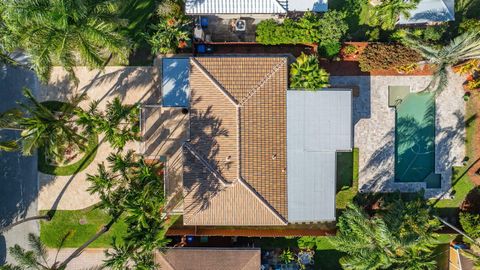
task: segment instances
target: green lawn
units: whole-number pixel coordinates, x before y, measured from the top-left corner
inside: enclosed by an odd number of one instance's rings
[[[337,184],[336,207],[338,209],[345,209],[347,204],[353,200],[358,191],[358,167],[359,149],[354,147],[353,152],[341,152],[337,153]]]
[[[109,215],[101,209],[88,208],[83,210],[68,211],[64,210],[56,210],[52,221],[42,221],[40,229],[40,237],[43,243],[49,247],[58,247],[62,239],[65,235],[69,234],[62,247],[77,247],[81,245],[93,236],[96,232],[100,230],[102,226],[108,223],[110,219]],[[113,225],[109,231],[103,235],[89,246],[99,248],[109,247],[111,243],[112,237],[116,237],[120,240],[127,231],[127,225],[120,219],[117,223]],[[42,211],[43,215],[48,211]]]

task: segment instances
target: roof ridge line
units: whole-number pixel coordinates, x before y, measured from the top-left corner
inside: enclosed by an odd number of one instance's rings
[[[236,107],[239,107],[240,105],[230,93],[216,80],[200,62],[194,58],[190,58],[192,63],[198,68],[203,75],[209,79],[216,88],[225,95],[230,102]]]
[[[184,142],[183,146],[196,158],[214,175],[216,179],[220,181],[225,187],[229,187],[233,185],[233,183],[227,182],[218,171],[211,166],[194,148],[189,142]]]
[[[258,199],[258,201],[262,204],[281,222],[285,225],[288,225],[288,221],[280,214],[260,195],[241,177],[239,177],[238,180],[239,184],[240,183]]]
[[[272,78],[275,73],[287,62],[287,59],[285,57],[281,62],[274,66],[270,72],[263,78],[259,85],[258,85],[248,93],[248,94],[239,104],[239,106],[243,106],[250,98],[254,96],[259,89],[268,81]]]

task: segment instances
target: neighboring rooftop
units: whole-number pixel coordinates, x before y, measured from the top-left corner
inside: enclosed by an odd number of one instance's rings
[[[267,0],[197,0],[185,0],[185,13],[188,14],[283,14],[287,12],[286,5],[287,1]]]
[[[287,216],[286,179],[286,117],[287,59],[283,57],[204,57],[191,59],[190,84],[191,92],[190,129],[190,142],[184,145],[184,225],[286,225]]]
[[[414,24],[420,24],[442,22],[452,21],[455,20],[455,13],[454,9],[455,1],[453,0],[421,0],[415,10],[410,11],[410,17],[408,18],[401,16],[397,24],[403,25]]]
[[[162,270],[220,270],[257,270],[261,268],[261,253],[260,249],[210,248],[172,248],[163,253],[157,252],[155,255],[155,261]]]
[[[288,2],[288,11],[301,11],[299,12],[307,11],[322,12],[326,12],[328,9],[328,0],[293,0]]]
[[[309,91],[291,90],[287,91],[287,167],[288,175],[287,179],[288,201],[288,221],[292,223],[303,222],[335,221],[336,167],[336,157],[337,151],[351,151],[353,147],[352,126],[352,91],[347,89],[330,89],[318,91]]]

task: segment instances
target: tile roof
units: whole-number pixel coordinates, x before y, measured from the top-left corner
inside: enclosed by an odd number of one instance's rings
[[[184,186],[185,207],[184,212],[184,223],[190,225],[285,225],[287,217],[286,169],[286,100],[287,78],[287,59],[282,57],[206,57],[191,59],[190,86],[192,91],[190,129],[191,141],[185,145]]]
[[[260,249],[208,248],[169,248],[165,253],[155,252],[155,262],[164,270],[211,270],[256,270],[260,269],[261,259],[261,253]]]

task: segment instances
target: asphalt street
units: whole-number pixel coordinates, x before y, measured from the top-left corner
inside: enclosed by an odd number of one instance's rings
[[[36,155],[29,157],[24,157],[18,152],[6,153],[8,152],[0,152],[0,227],[4,227],[18,220],[23,218],[37,215],[37,201],[38,189],[37,164]],[[6,67],[0,68],[0,113],[15,106],[17,101],[21,100],[23,96],[21,91],[23,87],[29,87],[35,94],[37,87],[37,81],[33,72],[16,68]],[[20,225],[0,235],[0,265],[11,259],[7,252],[8,248],[16,244],[26,246],[28,233],[39,233],[39,226],[37,221],[31,221]],[[14,131],[0,130],[0,135],[2,139],[17,138],[19,135],[18,131]]]

